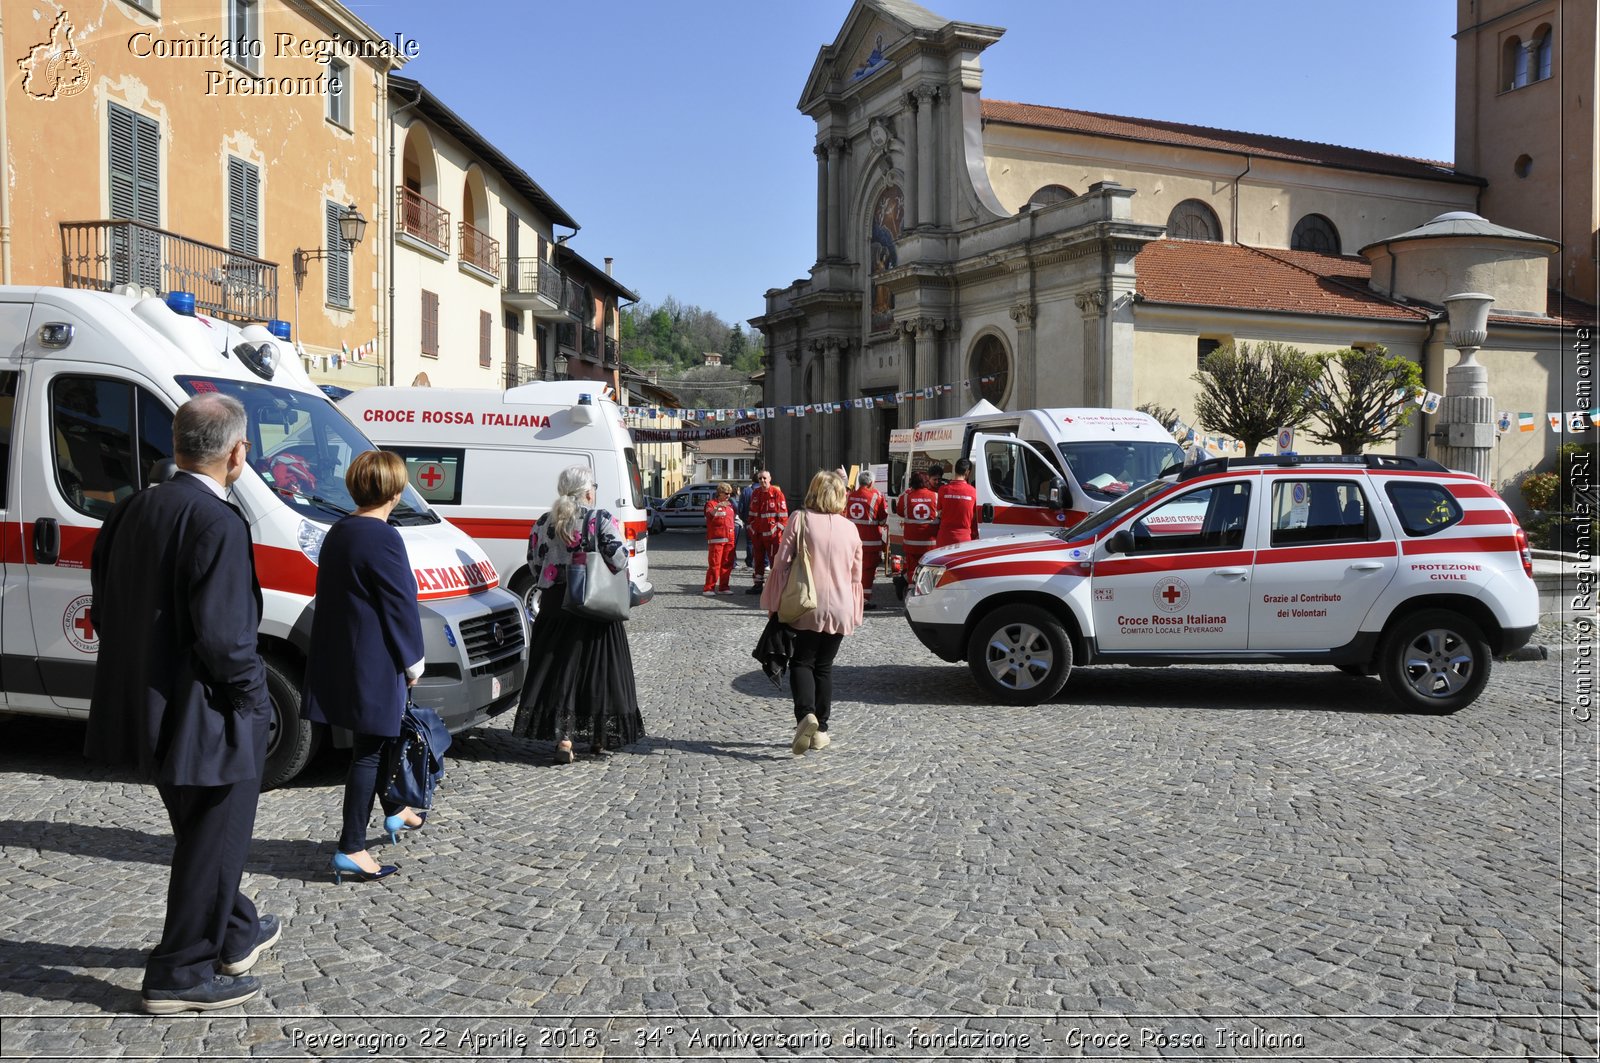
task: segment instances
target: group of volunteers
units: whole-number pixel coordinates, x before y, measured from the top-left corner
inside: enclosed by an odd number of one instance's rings
[[[751,547],[753,582],[748,594],[762,594],[767,570],[781,543],[789,516],[786,498],[767,470],[759,470],[736,503],[732,484],[723,481],[705,507],[708,562],[702,595],[731,594],[730,584],[737,557],[737,518],[742,518]],[[905,571],[909,574],[930,549],[979,538],[977,492],[969,481],[973,464],[964,457],[954,463],[954,477],[946,482],[941,464],[911,474],[908,490],[898,498],[894,507],[904,523],[903,542]],[[843,515],[855,529],[862,547],[861,583],[864,609],[874,609],[873,594],[875,577],[887,551],[888,498],[876,487],[872,470],[859,471],[855,485],[845,493]],[[834,475],[847,484],[849,478],[841,466]]]

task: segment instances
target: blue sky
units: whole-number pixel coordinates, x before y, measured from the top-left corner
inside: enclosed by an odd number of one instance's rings
[[[351,9],[381,33],[414,36],[421,52],[405,69],[526,170],[582,227],[571,245],[596,265],[613,255],[617,279],[654,305],[670,295],[740,323],[764,311],[764,291],[806,276],[815,258],[815,126],[795,108],[820,47],[833,42],[852,6],[847,0],[599,0],[591,3],[487,0],[447,5],[435,0],[346,0]],[[1007,34],[982,55],[985,97],[1258,132],[1440,160],[1453,157],[1455,0],[1224,0],[1206,5],[1187,0],[934,0],[923,5],[946,18],[1003,27]]]

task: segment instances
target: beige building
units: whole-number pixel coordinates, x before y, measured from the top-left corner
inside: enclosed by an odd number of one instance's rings
[[[1446,163],[1252,134],[981,98],[981,55],[1005,30],[945,20],[907,0],[858,0],[833,44],[821,49],[799,105],[817,123],[817,259],[807,279],[767,293],[767,313],[752,321],[767,338],[766,405],[857,403],[836,414],[784,417],[767,426],[767,456],[782,484],[804,483],[810,469],[886,458],[888,430],[964,409],[981,396],[1003,407],[1164,405],[1192,423],[1197,359],[1228,340],[1282,340],[1313,351],[1379,343],[1420,363],[1429,387],[1442,392],[1447,354],[1439,300],[1455,285],[1492,284],[1499,301],[1484,359],[1491,367],[1490,388],[1501,408],[1538,411],[1575,408],[1563,376],[1563,328],[1592,318],[1593,306],[1530,280],[1557,246],[1544,229],[1472,220],[1493,181]],[[1498,469],[1508,479],[1541,461],[1563,438],[1546,431],[1502,442]],[[1424,418],[1397,441],[1401,453],[1424,452],[1433,423]],[[934,398],[897,402],[906,391],[931,391]]]
[[[201,311],[240,321],[287,321],[294,337],[314,358],[371,340],[381,329],[381,263],[373,225],[353,247],[341,237],[340,217],[351,211],[370,221],[382,213],[385,183],[373,145],[383,142],[386,81],[416,45],[383,37],[341,5],[327,0],[117,0],[111,2],[0,0],[0,47],[8,64],[0,101],[0,148],[7,178],[0,185],[0,272],[5,282],[109,289],[130,284],[161,292],[188,291]],[[377,382],[376,363],[346,374],[355,383]]]

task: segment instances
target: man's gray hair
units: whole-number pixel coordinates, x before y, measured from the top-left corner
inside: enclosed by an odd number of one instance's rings
[[[245,438],[248,425],[245,408],[237,399],[218,393],[209,393],[196,396],[179,407],[173,422],[173,449],[176,457],[192,464],[204,466],[223,460],[240,440]]]
[[[874,482],[874,476],[871,470],[863,470],[858,474],[857,481],[857,487],[866,487],[871,486]]]

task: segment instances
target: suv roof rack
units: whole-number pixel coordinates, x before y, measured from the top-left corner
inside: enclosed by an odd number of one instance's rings
[[[1436,460],[1411,456],[1370,454],[1360,455],[1298,455],[1290,454],[1247,457],[1223,457],[1207,459],[1185,467],[1179,473],[1176,482],[1181,482],[1203,475],[1241,468],[1327,466],[1358,466],[1370,469],[1405,469],[1443,473],[1449,471]]]

